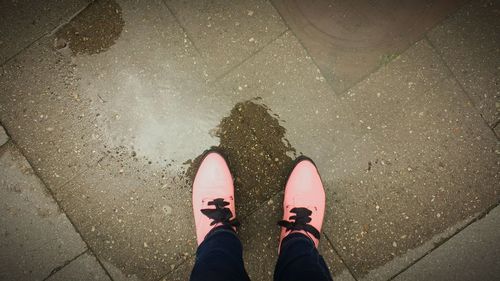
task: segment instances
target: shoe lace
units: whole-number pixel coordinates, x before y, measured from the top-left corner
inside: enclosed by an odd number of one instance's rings
[[[211,226],[220,223],[224,225],[235,227],[239,226],[241,224],[235,219],[230,220],[233,215],[230,209],[226,207],[230,204],[230,203],[221,198],[217,198],[212,201],[209,201],[208,204],[210,206],[215,206],[215,209],[201,209],[201,212],[209,218],[213,220],[210,224]]]
[[[312,221],[311,217],[312,211],[306,208],[298,207],[300,208],[295,208],[291,209],[291,212],[296,214],[289,217],[290,221],[282,220],[278,222],[278,225],[286,228],[286,231],[301,230],[305,231],[313,235],[316,239],[320,239],[320,232],[313,226],[308,223]]]

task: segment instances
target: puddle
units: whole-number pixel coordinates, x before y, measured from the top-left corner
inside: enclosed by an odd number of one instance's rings
[[[121,7],[114,0],[98,0],[93,2],[84,10],[68,23],[56,32],[57,38],[55,48],[62,49],[68,45],[74,55],[81,54],[96,54],[105,51],[115,43],[122,31],[124,24]]]
[[[223,153],[227,159],[234,177],[235,189],[235,195],[238,206],[238,213],[240,217],[248,214],[260,204],[268,200],[275,194],[283,189],[287,175],[292,164],[292,157],[296,156],[296,152],[285,137],[286,129],[279,124],[278,116],[271,113],[270,109],[256,100],[252,100],[236,104],[228,116],[223,118],[215,133],[220,139],[220,145],[216,148]],[[186,174],[192,182],[203,154],[185,163],[190,165]]]

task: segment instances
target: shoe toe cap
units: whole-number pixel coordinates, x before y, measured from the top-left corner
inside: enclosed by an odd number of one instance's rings
[[[295,167],[291,175],[290,176],[287,184],[298,192],[308,192],[320,190],[323,190],[323,186],[319,174],[315,165],[309,161],[305,160],[298,163]]]
[[[204,184],[210,183],[210,185],[217,186],[223,185],[224,186],[232,183],[232,177],[226,162],[224,158],[218,153],[214,152],[210,152],[210,153],[206,155],[200,164],[200,166],[196,175],[194,184],[196,185],[206,183]]]

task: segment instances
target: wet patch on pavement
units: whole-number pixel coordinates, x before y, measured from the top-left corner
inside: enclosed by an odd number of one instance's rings
[[[113,160],[113,165],[119,165],[119,168],[116,172],[121,175],[127,170],[131,170],[135,172],[137,180],[150,184],[153,183],[156,185],[167,188],[171,182],[177,187],[187,188],[190,182],[185,179],[182,172],[178,176],[172,172],[174,160],[152,160],[145,156],[138,155],[132,146],[131,148],[122,145],[115,147],[111,147],[104,145],[105,150],[104,155],[108,158]],[[153,180],[148,175],[152,170],[154,175]]]
[[[261,203],[267,200],[283,189],[288,172],[292,164],[292,159],[297,153],[285,137],[286,129],[279,124],[278,116],[272,113],[269,108],[255,100],[237,103],[231,111],[230,115],[222,119],[219,126],[215,132],[216,136],[220,138],[220,144],[216,149],[222,152],[226,157],[234,177],[235,195],[238,206],[238,213],[240,217],[247,215]],[[192,183],[203,154],[185,163],[190,165],[185,174]]]
[[[55,44],[55,49],[61,49],[69,47],[74,55],[81,54],[96,54],[105,51],[112,46],[121,34],[124,24],[121,7],[114,0],[99,0],[93,2],[84,10],[67,24],[57,31],[56,35],[57,37]]]

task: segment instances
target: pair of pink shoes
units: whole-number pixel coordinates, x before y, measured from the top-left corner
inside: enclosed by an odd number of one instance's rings
[[[199,167],[193,184],[193,207],[198,245],[202,243],[209,232],[216,227],[224,225],[233,227],[234,230],[238,224],[236,218],[233,180],[227,163],[222,155],[217,152],[211,151],[206,154]],[[325,208],[325,192],[317,168],[311,160],[305,157],[299,157],[286,182],[283,210],[283,220],[277,223],[281,226],[280,243],[289,233],[302,233],[306,235],[318,246]]]

